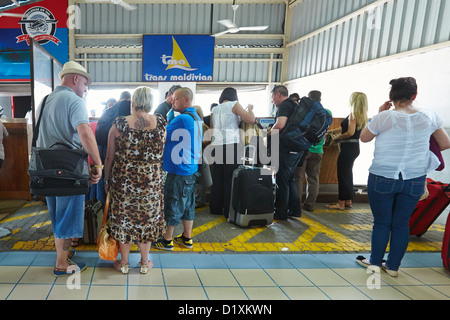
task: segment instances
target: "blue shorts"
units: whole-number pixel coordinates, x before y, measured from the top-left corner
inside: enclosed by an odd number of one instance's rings
[[[55,197],[46,197],[47,204],[55,238],[60,239],[81,238],[83,237],[84,219],[84,205],[85,195],[75,195],[77,196]]]
[[[164,212],[167,225],[172,226],[177,226],[180,222],[180,220],[193,221],[195,217],[195,192],[196,175],[182,176],[168,173],[165,183],[164,190]]]

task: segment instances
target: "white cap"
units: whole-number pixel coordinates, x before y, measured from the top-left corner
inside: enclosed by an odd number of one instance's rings
[[[89,75],[84,67],[78,63],[74,61],[70,61],[66,63],[65,63],[63,67],[63,69],[59,74],[60,79],[62,79],[64,75],[69,74],[78,74],[83,76],[87,78],[88,82],[87,86],[88,84],[89,86],[92,82],[92,77]]]

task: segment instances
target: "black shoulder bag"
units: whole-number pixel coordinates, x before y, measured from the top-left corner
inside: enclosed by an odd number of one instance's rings
[[[40,148],[36,147],[36,143],[39,132],[39,128],[43,113],[43,111],[48,95],[43,101],[38,122],[34,130],[32,146],[32,152],[28,170],[30,178],[30,190],[33,195],[42,196],[67,196],[88,194],[89,190],[89,172],[88,155],[84,150],[78,149],[72,149],[69,145],[58,142],[47,148]]]

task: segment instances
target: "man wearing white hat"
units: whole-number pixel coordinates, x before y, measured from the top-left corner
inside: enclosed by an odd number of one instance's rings
[[[37,143],[37,147],[48,147],[57,142],[63,142],[77,149],[83,149],[88,153],[95,164],[90,174],[90,182],[96,185],[101,177],[103,168],[95,137],[89,125],[89,117],[87,107],[83,98],[87,90],[87,86],[92,83],[92,79],[84,67],[73,61],[68,61],[59,74],[62,83],[48,97],[43,111]],[[55,276],[65,275],[75,272],[82,271],[86,268],[86,264],[81,262],[77,264],[71,261],[70,257],[75,252],[69,250],[72,238],[82,238],[84,223],[84,195],[79,196],[53,197],[46,198],[55,238],[55,244],[57,255],[56,265],[53,272]]]

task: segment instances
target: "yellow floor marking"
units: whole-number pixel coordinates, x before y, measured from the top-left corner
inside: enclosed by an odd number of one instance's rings
[[[8,218],[1,221],[0,224],[7,222],[19,220],[24,219],[31,217],[33,217],[39,215],[48,213],[48,209],[32,213],[19,216]]]
[[[370,214],[373,212],[369,209],[348,209],[344,210],[328,209],[318,209],[314,210],[313,214],[320,213],[332,213],[347,214],[351,213],[352,214]]]
[[[203,225],[197,227],[192,230],[192,237],[193,237],[206,231],[218,225],[227,221],[227,219],[223,216],[220,217]]]
[[[244,252],[280,252],[284,251],[297,252],[307,251],[324,252],[336,251],[349,252],[354,252],[365,251],[370,252],[371,248],[370,242],[362,243],[358,243],[350,240],[348,243],[321,243],[301,242],[297,240],[295,243],[240,243],[236,242],[232,243],[202,243],[194,242],[194,249],[188,249],[175,245],[173,251],[178,252],[182,251],[187,252],[191,251],[196,252],[223,252],[227,251]],[[53,236],[31,241],[17,241],[12,248],[12,250],[55,250],[54,237]],[[440,252],[442,247],[442,242],[410,242],[408,251],[419,251]],[[96,251],[98,246],[94,245],[82,244],[76,248],[79,250]],[[134,244],[130,251],[138,251],[138,247]],[[150,250],[156,252],[162,252],[156,249]]]
[[[267,229],[266,225],[265,227],[258,227],[249,229],[246,231],[245,231],[236,237],[230,240],[228,243],[234,246],[235,245],[239,245],[239,244],[247,242],[247,241],[255,236],[265,230],[267,230]]]
[[[222,243],[200,242],[194,242],[194,249],[188,249],[175,245],[173,251],[177,252],[181,251],[186,252],[223,252],[227,251],[244,252],[279,252],[284,251],[299,252],[306,251],[327,252],[334,251],[351,252],[366,251],[370,252],[371,248],[370,241],[361,243],[350,239],[343,235],[310,218],[304,216],[298,220],[308,225],[308,229],[302,233],[296,241],[292,243],[282,243],[278,242],[268,243],[248,243],[249,240],[268,228],[267,226],[256,228],[244,229],[242,233],[229,241]],[[52,236],[30,241],[19,241],[14,244],[12,250],[55,250],[54,239],[53,234]],[[427,251],[436,252],[441,250],[442,246],[442,242],[422,242],[411,242],[407,251]],[[194,236],[211,229],[227,221],[222,215],[216,219],[193,229],[192,235]],[[372,225],[359,224],[361,225],[339,225],[348,230],[371,230]],[[323,234],[336,242],[323,243],[312,242],[315,237],[320,234]],[[48,212],[48,210],[42,211],[8,219],[9,221],[27,218]],[[83,250],[96,251],[98,246],[82,244],[76,249]],[[429,229],[444,233],[444,226],[438,225],[434,225]],[[34,224],[33,228],[37,228],[42,227],[51,223],[50,221]],[[131,251],[138,251],[138,247],[134,244]],[[21,230],[16,229],[11,234],[15,234]],[[152,249],[152,251],[158,252],[160,250]]]
[[[430,232],[431,230],[444,233],[445,231],[446,226],[444,225],[432,225],[429,229]]]
[[[43,223],[38,223],[30,227],[33,228],[39,228],[49,225],[51,225],[51,221],[49,220],[50,221],[41,222]]]
[[[341,225],[339,226],[347,230],[354,231],[359,231],[363,230],[366,231],[370,231],[373,229],[373,225],[371,224],[355,224],[351,225]],[[445,225],[433,225],[427,230],[429,231],[433,231],[445,233]]]
[[[354,231],[362,231],[362,230],[366,231],[371,230],[373,229],[373,225],[369,224],[355,224],[351,225],[341,225],[339,226],[347,230]]]
[[[42,205],[46,204],[40,201],[35,201],[37,202],[31,202],[27,204],[24,204],[23,207],[29,207],[38,205]]]
[[[408,247],[407,251],[442,251],[442,242],[410,242]]]
[[[338,248],[348,248],[353,251],[353,249],[357,248],[362,249],[366,247],[366,244],[360,243],[352,240],[346,237],[339,233],[334,231],[319,223],[311,219],[306,217],[302,217],[301,221],[307,224],[310,227],[293,243],[299,247],[306,244],[316,247],[322,247],[322,250],[332,251]],[[336,241],[336,243],[311,243],[311,241],[320,233],[324,234],[328,237]]]

